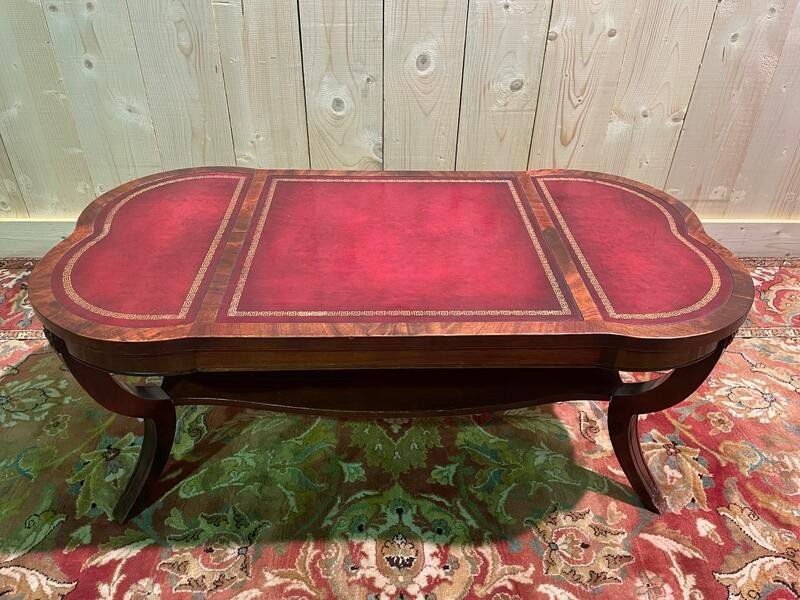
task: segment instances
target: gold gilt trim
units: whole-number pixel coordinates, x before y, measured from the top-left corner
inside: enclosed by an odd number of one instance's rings
[[[650,320],[668,318],[683,315],[696,311],[709,303],[717,294],[721,287],[721,278],[719,272],[708,257],[678,231],[677,226],[672,216],[666,208],[651,198],[633,189],[614,183],[594,179],[575,177],[547,177],[538,179],[546,199],[574,252],[585,271],[592,285],[609,315],[615,319],[637,319]],[[600,184],[626,191],[635,195],[645,200],[657,208],[664,216],[674,237],[700,257],[712,275],[712,285],[703,298],[689,306],[667,312],[645,313],[621,313],[616,311],[590,266],[561,213],[555,203],[546,184],[548,180],[565,181],[583,181]]]
[[[525,211],[521,200],[511,180],[483,179],[458,179],[404,178],[389,179],[357,178],[277,178],[271,182],[268,194],[248,250],[227,314],[231,317],[338,317],[451,316],[547,316],[570,315],[571,311],[530,221]],[[291,181],[337,183],[379,182],[398,183],[500,183],[508,186],[531,241],[553,291],[559,303],[560,310],[535,310],[496,309],[474,310],[288,310],[239,311],[238,307],[267,218],[277,184],[283,181]]]
[[[62,284],[67,295],[74,303],[88,311],[105,317],[130,320],[167,320],[182,319],[186,317],[232,216],[240,194],[247,177],[242,175],[224,174],[209,174],[183,177],[161,181],[135,191],[116,204],[106,217],[100,235],[90,241],[79,249],[66,264],[62,276]],[[169,184],[190,180],[205,179],[209,178],[225,178],[238,179],[239,181],[230,201],[228,207],[180,310],[177,314],[145,314],[116,312],[99,307],[89,302],[79,295],[72,285],[72,272],[79,258],[90,248],[97,244],[109,234],[113,220],[119,210],[132,199],[150,190]]]

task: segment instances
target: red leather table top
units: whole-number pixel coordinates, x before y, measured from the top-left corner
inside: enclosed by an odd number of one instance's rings
[[[524,193],[513,180],[483,179],[452,180],[418,176],[398,178],[277,178],[271,182],[255,210],[254,219],[217,318],[224,321],[276,321],[289,320],[360,321],[538,319],[565,319],[579,316],[563,278],[553,267],[553,258],[541,240],[541,232],[529,208],[523,204]]]
[[[685,323],[711,323],[715,314],[749,294],[734,257],[704,234],[696,217],[682,204],[647,186],[601,174],[565,171],[514,173],[340,173],[204,168],[161,174],[126,184],[95,201],[81,216],[76,232],[51,252],[35,275],[32,295],[36,309],[51,326],[101,340],[120,340],[122,331],[146,329],[145,339],[216,336],[287,337],[305,336],[442,335],[465,333],[459,324],[472,324],[471,335],[586,332],[631,334],[629,325],[638,325],[642,336],[679,335]]]

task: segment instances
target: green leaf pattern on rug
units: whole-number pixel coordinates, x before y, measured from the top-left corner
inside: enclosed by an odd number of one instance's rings
[[[373,422],[354,422],[348,423],[351,435],[351,444],[363,450],[368,466],[379,467],[396,477],[414,468],[423,466],[428,458],[428,451],[433,447],[441,448],[442,444],[438,428],[434,422],[420,420],[398,419],[389,419]]]
[[[21,526],[15,531],[13,535],[0,541],[2,550],[0,550],[1,562],[10,562],[30,551],[38,545],[66,521],[66,515],[49,510],[45,510],[39,513],[32,514],[22,521]]]
[[[480,500],[484,502],[494,516],[504,522],[509,522],[512,518],[506,513],[505,506],[506,498],[513,488],[517,486],[522,466],[518,453],[514,452],[507,439],[496,437],[478,425],[473,424],[460,429],[456,437],[456,446],[469,454],[480,467],[474,475],[470,488]]]
[[[14,379],[3,384],[0,388],[0,427],[11,427],[18,423],[32,421],[41,421],[45,419],[50,408],[60,404],[66,384],[63,380],[57,382],[46,374],[42,373],[30,379]]]
[[[429,482],[449,486],[455,486],[454,477],[459,466],[459,463],[451,463],[447,465],[438,465],[434,466],[428,479]]]
[[[550,408],[543,408],[537,407],[512,410],[502,415],[502,418],[511,425],[519,429],[532,432],[538,435],[546,435],[550,437],[565,441],[570,440],[572,436],[570,430],[566,429],[564,423],[554,415],[549,412]]]
[[[86,516],[95,509],[104,512],[111,518],[113,508],[121,492],[122,487],[127,481],[126,475],[131,473],[138,457],[139,447],[133,434],[129,433],[112,443],[108,443],[93,451],[81,454],[81,459],[83,463],[73,475],[67,479],[68,483],[82,483],[76,505],[76,516]]]
[[[179,530],[168,537],[176,550],[166,559],[159,563],[158,568],[170,574],[176,581],[173,589],[177,592],[210,593],[227,589],[248,579],[251,574],[250,566],[253,560],[253,547],[260,533],[269,527],[269,523],[263,520],[252,520],[234,506],[223,512],[209,514],[201,513],[197,519],[197,525],[190,527],[179,517],[173,514],[169,524]]]
[[[18,454],[15,461],[18,472],[28,479],[34,481],[43,473],[47,471],[52,463],[58,456],[58,448],[53,445],[29,446]]]
[[[11,598],[52,599],[61,599],[75,588],[76,582],[64,581],[39,570],[20,564],[10,564],[35,549],[65,522],[67,515],[49,510],[29,514],[11,536],[0,540],[0,595]],[[48,494],[41,499],[40,505],[47,505],[53,499]]]
[[[91,524],[88,523],[74,530],[70,535],[69,541],[65,548],[65,552],[69,552],[81,546],[89,544],[91,541]]]
[[[448,499],[437,495],[429,494],[423,498],[410,494],[398,483],[383,492],[366,495],[357,494],[345,500],[332,520],[331,539],[339,538],[356,540],[363,539],[379,539],[395,528],[401,527],[420,539],[437,543],[464,543],[469,537],[469,530],[460,515],[453,514],[451,503]]]
[[[180,485],[179,491],[182,498],[192,498],[226,488],[237,488],[241,492],[247,493],[269,505],[271,510],[282,513],[285,520],[302,511],[315,496],[329,485],[328,470],[314,467],[335,460],[331,451],[336,441],[331,420],[317,419],[301,433],[267,448],[246,444],[232,455],[203,466],[198,473],[184,480]],[[306,420],[295,419],[286,422],[295,426],[309,424]]]
[[[175,437],[172,448],[172,453],[175,459],[180,460],[184,459],[190,453],[197,443],[207,435],[208,431],[205,419],[212,407],[208,406],[192,406],[180,407],[176,425]]]
[[[501,437],[491,434],[486,428],[474,424],[460,428],[456,436],[456,446],[468,454],[472,462],[480,466],[472,477],[469,488],[500,522],[510,523],[515,519],[506,511],[506,504],[513,491],[517,495],[522,492],[531,497],[541,490],[551,493],[563,493],[565,485],[572,489],[573,495],[578,495],[587,489],[606,491],[609,483],[603,477],[581,468],[568,457],[541,443],[525,447],[519,444],[519,439],[512,436]],[[540,506],[538,516],[545,514]]]
[[[344,475],[344,483],[352,483],[360,481],[365,481],[366,479],[365,471],[362,463],[358,462],[351,463],[347,462],[339,462]]]

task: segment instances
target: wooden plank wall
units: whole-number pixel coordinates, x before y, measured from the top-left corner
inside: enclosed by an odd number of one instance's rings
[[[702,217],[738,221],[799,219],[800,208],[800,0],[165,0],[2,0],[0,12],[0,219],[70,220],[98,194],[132,178],[167,169],[208,164],[331,169],[513,169],[561,167],[607,171],[637,179],[668,190],[691,205]]]

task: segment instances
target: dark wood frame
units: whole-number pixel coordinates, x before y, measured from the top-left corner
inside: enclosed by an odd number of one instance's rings
[[[636,424],[638,415],[669,408],[683,400],[703,382],[745,318],[753,301],[753,284],[745,267],[728,251],[706,235],[697,217],[683,204],[650,186],[635,184],[640,189],[671,204],[685,219],[689,236],[709,247],[727,264],[734,284],[728,303],[704,316],[667,324],[631,324],[603,320],[543,204],[530,201],[546,241],[582,313],[583,321],[348,323],[215,323],[213,318],[244,240],[246,222],[236,223],[197,318],[193,323],[163,327],[123,328],[95,323],[64,309],[53,295],[49,277],[61,256],[93,231],[94,220],[103,207],[142,183],[209,170],[202,167],[156,175],[131,182],[101,196],[80,215],[75,231],[40,262],[32,277],[29,294],[51,342],[80,384],[103,406],[119,414],[145,419],[144,442],[138,464],[114,512],[121,522],[140,511],[151,500],[154,485],[169,456],[175,428],[175,406],[186,404],[218,404],[362,418],[403,415],[430,416],[497,410],[575,399],[609,400],[609,429],[615,453],[634,490],[650,510],[659,510],[664,504],[642,456]],[[526,173],[434,173],[438,177],[514,177],[530,199],[540,198]],[[648,383],[624,384],[617,371],[672,370],[672,374]],[[120,383],[111,373],[163,375],[163,385],[131,387]],[[241,215],[255,204],[268,172],[229,168],[230,172],[254,173]],[[623,178],[577,171],[538,171],[536,175],[566,174],[634,184]],[[314,171],[269,171],[273,175],[331,175],[337,173]],[[388,173],[366,172],[358,177],[381,177]],[[377,396],[387,401],[378,406],[368,400]]]

